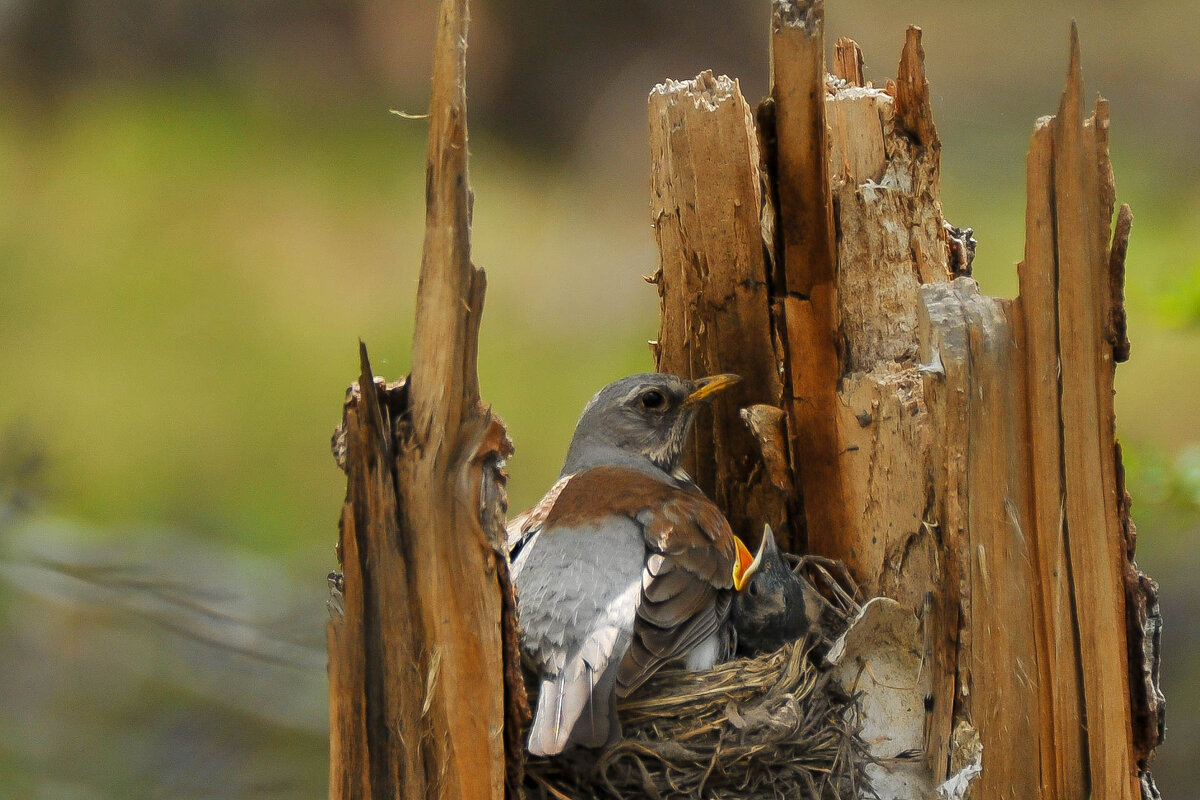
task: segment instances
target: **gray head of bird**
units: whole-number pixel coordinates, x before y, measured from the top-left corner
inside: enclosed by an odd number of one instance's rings
[[[731,616],[737,635],[739,652],[750,655],[777,650],[785,643],[798,639],[808,631],[809,623],[805,608],[803,582],[792,570],[776,543],[770,526],[765,526],[761,544],[751,564],[742,570],[739,590],[733,600]]]
[[[687,438],[699,408],[720,392],[740,381],[737,375],[721,374],[692,380],[664,373],[642,373],[623,378],[601,389],[587,405],[577,425],[563,468],[563,474],[603,464],[637,461],[647,461],[664,472],[673,473],[677,470]]]

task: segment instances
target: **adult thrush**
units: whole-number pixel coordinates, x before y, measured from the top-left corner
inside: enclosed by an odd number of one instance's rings
[[[733,633],[729,618],[733,593],[742,587],[752,557],[719,511],[679,466],[685,442],[701,404],[740,380],[734,375],[718,375],[692,381],[665,374],[639,374],[614,382],[592,397],[578,423],[559,479],[537,506],[510,522],[509,537],[524,652],[541,677],[538,700],[527,743],[531,755],[560,754],[569,744],[599,747],[621,736],[614,698],[631,693],[665,663],[681,660],[691,669],[707,668],[731,655]]]

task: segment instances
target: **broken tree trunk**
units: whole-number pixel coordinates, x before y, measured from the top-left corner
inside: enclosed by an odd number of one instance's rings
[[[328,629],[331,743],[330,797],[339,800],[382,798],[497,798],[517,795],[521,771],[520,711],[525,701],[516,648],[515,617],[502,542],[506,504],[502,461],[512,452],[503,425],[480,400],[476,369],[477,339],[485,287],[484,274],[471,264],[469,242],[471,196],[467,173],[465,74],[467,7],[465,0],[443,0],[438,26],[429,127],[426,231],[418,297],[411,375],[398,384],[373,377],[365,347],[360,347],[361,376],[348,395],[333,449],[348,478],[337,553],[342,573],[333,577],[335,600]]]
[[[776,458],[774,472],[759,470],[760,452],[738,421],[738,409],[779,409],[783,395],[772,338],[768,262],[764,249],[762,208],[765,202],[758,143],[749,108],[734,81],[705,72],[693,82],[664,84],[650,94],[651,139],[653,152],[651,214],[662,257],[660,271],[651,279],[658,285],[662,301],[661,337],[655,345],[658,370],[692,377],[733,371],[745,380],[717,397],[703,435],[693,435],[685,466],[709,495],[718,499],[738,531],[769,523],[782,530],[791,497],[784,463]],[[782,414],[755,418],[764,435],[783,442]]]
[[[772,95],[753,118],[734,81],[710,75],[661,85],[651,94],[652,218],[660,248],[661,331],[654,349],[658,368],[692,376],[732,370],[748,378],[730,401],[744,407],[745,428],[732,424],[731,408],[698,425],[695,475],[726,510],[737,533],[752,539],[769,520],[787,544],[845,561],[867,596],[888,595],[910,610],[920,622],[918,681],[926,701],[874,746],[886,796],[917,797],[983,756],[972,797],[1135,797],[1153,792],[1147,766],[1161,734],[1162,698],[1157,691],[1156,586],[1133,565],[1133,532],[1115,438],[1112,394],[1114,363],[1127,355],[1121,285],[1130,215],[1123,207],[1112,231],[1114,191],[1107,153],[1107,105],[1084,120],[1077,37],[1072,27],[1067,86],[1057,116],[1038,121],[1029,156],[1026,252],[1016,301],[986,298],[969,277],[974,239],[944,221],[938,196],[940,141],[932,118],[919,29],[909,28],[895,79],[878,89],[863,81],[861,51],[849,39],[837,42],[834,76],[826,76],[822,4],[775,1],[772,25]],[[915,739],[925,746],[914,764],[902,751]]]

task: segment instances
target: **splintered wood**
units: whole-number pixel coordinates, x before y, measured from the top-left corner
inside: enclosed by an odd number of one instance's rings
[[[763,243],[766,208],[758,142],[749,109],[735,81],[705,72],[692,81],[661,84],[650,95],[651,144],[653,152],[651,211],[654,229],[662,257],[660,271],[653,279],[659,287],[662,325],[656,348],[658,370],[695,377],[729,371],[742,376],[744,381],[718,397],[704,436],[694,436],[687,468],[701,486],[725,508],[735,531],[750,540],[760,535],[765,522],[782,531],[790,497],[786,487],[759,468],[765,447],[767,463],[778,463],[784,456],[777,450],[784,442],[780,419],[759,415],[750,431],[738,421],[738,410],[755,405],[780,407],[782,394],[770,324],[769,269]]]
[[[521,715],[524,699],[516,647],[515,618],[503,547],[505,500],[502,462],[512,452],[503,426],[480,401],[476,369],[476,347],[485,286],[483,273],[471,264],[469,244],[470,192],[466,163],[465,64],[467,13],[465,0],[443,0],[439,22],[430,113],[426,228],[410,378],[387,385],[373,376],[365,347],[360,347],[360,377],[347,396],[334,451],[347,476],[347,495],[342,512],[338,552],[341,574],[332,578],[336,600],[328,627],[331,737],[330,797],[339,800],[379,798],[498,798],[519,793],[522,766]]]
[[[745,536],[789,514],[781,540],[845,562],[867,595],[890,595],[919,619],[923,705],[912,721],[925,743],[919,784],[950,796],[982,798],[1135,798],[1152,783],[1147,766],[1161,733],[1162,696],[1157,692],[1157,587],[1133,565],[1133,534],[1114,429],[1113,366],[1128,355],[1122,285],[1131,214],[1123,207],[1113,229],[1114,190],[1108,156],[1108,109],[1103,99],[1085,120],[1077,37],[1072,27],[1068,80],[1057,116],[1038,121],[1029,151],[1026,244],[1017,300],[987,298],[970,278],[964,238],[943,219],[939,196],[940,140],[934,123],[919,28],[908,29],[895,77],[880,89],[865,80],[858,45],[838,40],[834,76],[825,75],[822,3],[775,1],[772,25],[772,94],[753,118],[734,81],[704,73],[693,81],[664,83],[651,94],[652,214],[663,265],[655,277],[663,307],[656,365],[688,375],[734,371],[748,378],[731,403],[744,407],[745,431],[731,425],[732,411],[722,408],[701,436],[693,467]],[[899,762],[884,740],[873,755]]]

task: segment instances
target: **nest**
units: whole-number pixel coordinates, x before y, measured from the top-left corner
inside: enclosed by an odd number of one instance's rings
[[[529,796],[558,800],[589,800],[612,797],[686,798],[709,797],[731,800],[785,797],[818,800],[849,800],[869,786],[862,771],[869,758],[859,737],[857,699],[847,695],[815,664],[858,607],[850,592],[830,573],[841,565],[810,557],[800,560],[797,570],[814,589],[813,599],[823,603],[821,620],[809,637],[757,658],[734,660],[701,673],[672,668],[659,670],[638,692],[618,704],[625,739],[601,751],[573,750],[552,759],[531,759],[526,766]]]

